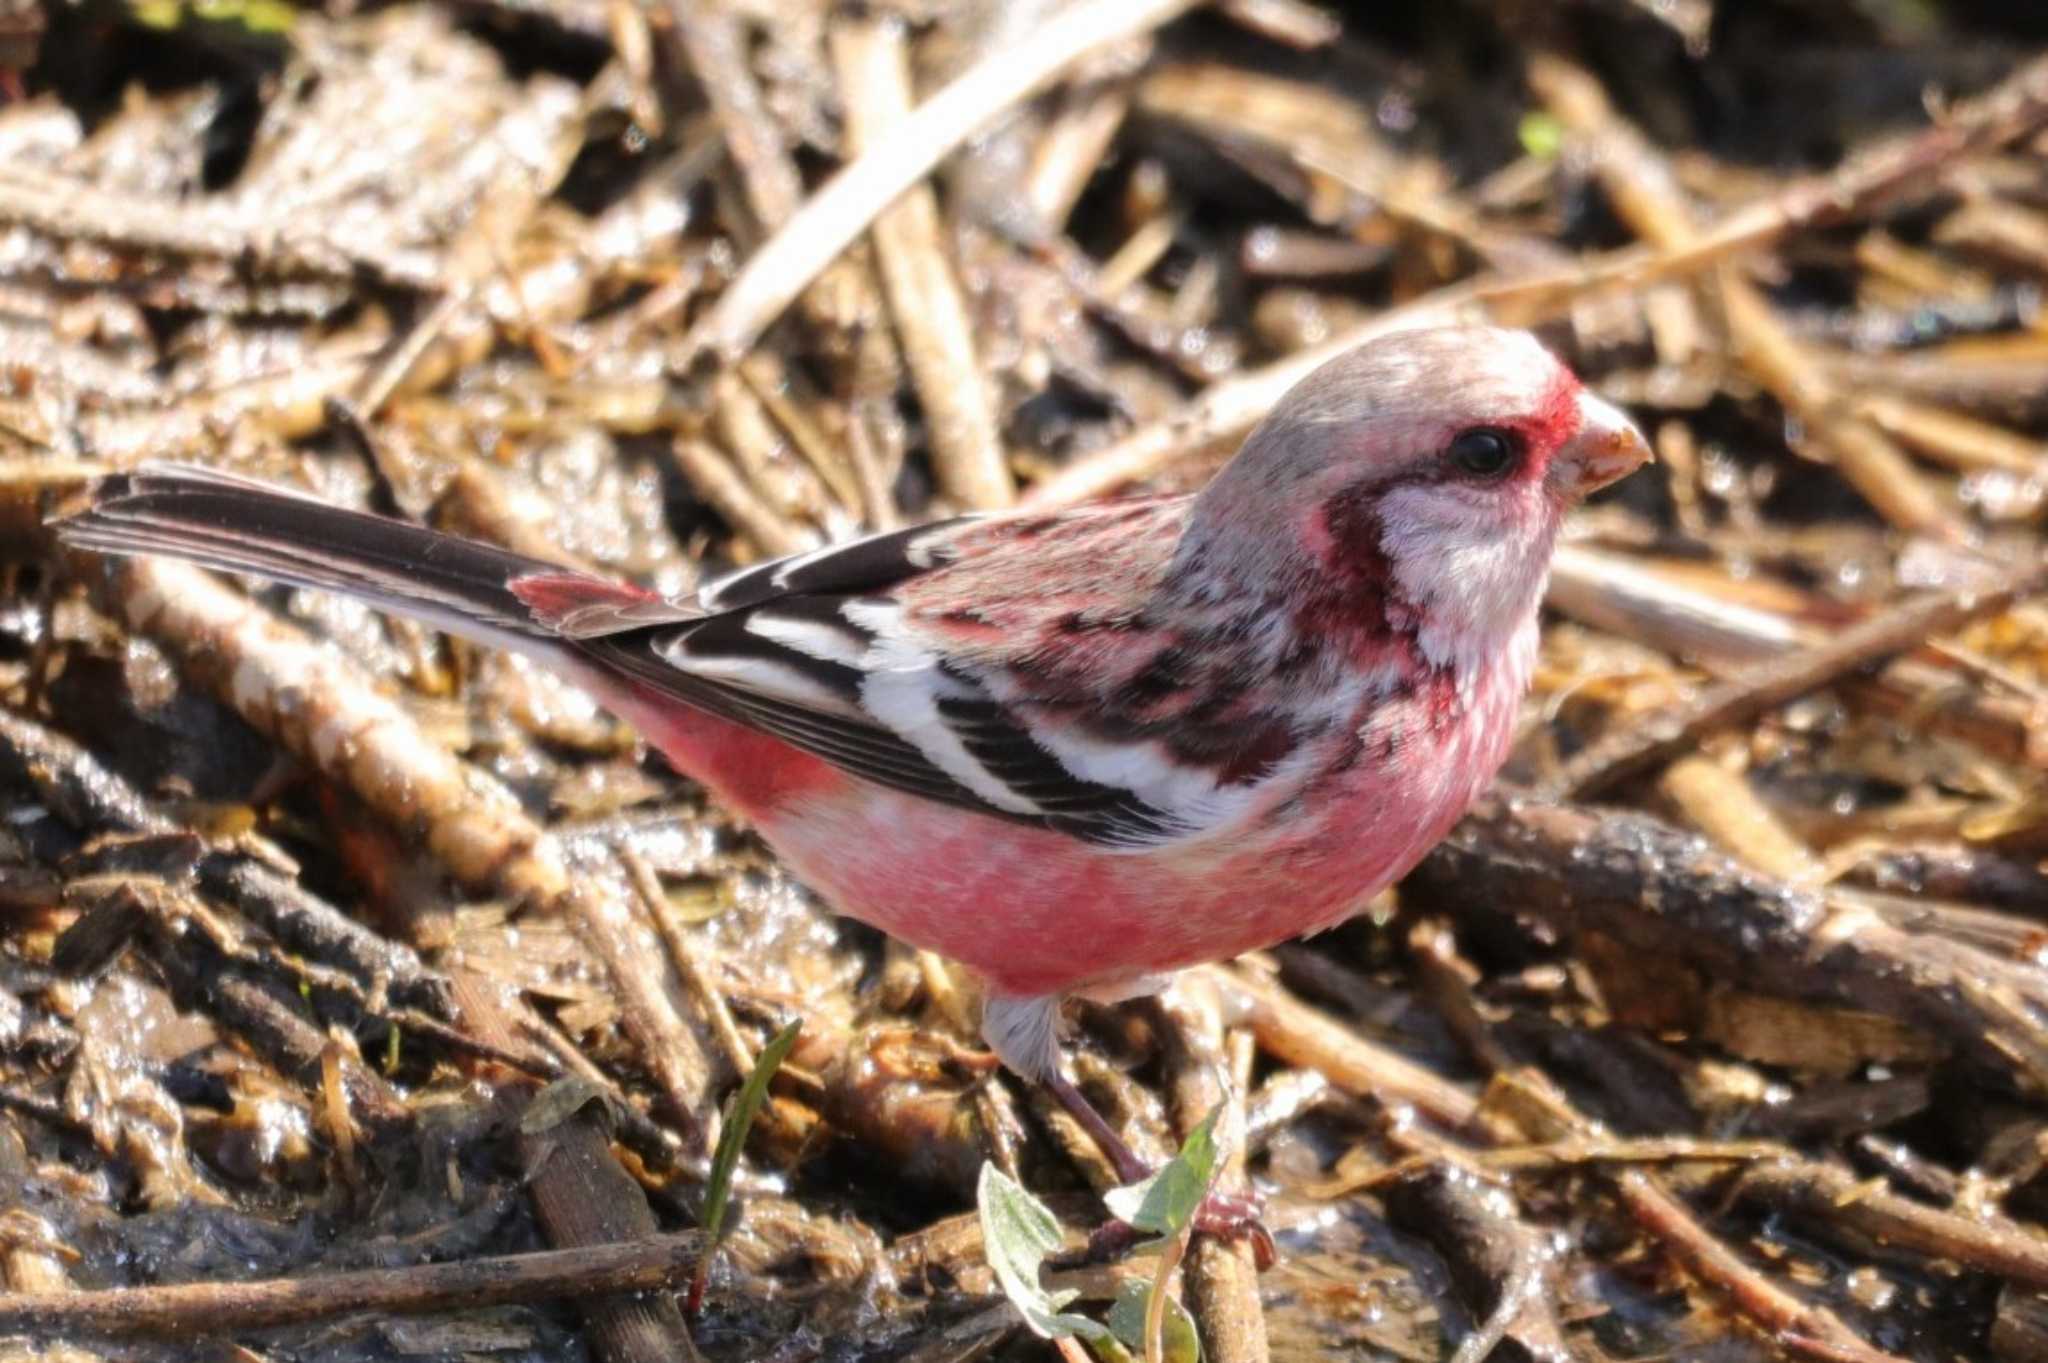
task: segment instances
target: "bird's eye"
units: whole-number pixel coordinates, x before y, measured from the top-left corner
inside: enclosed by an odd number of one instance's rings
[[[1451,443],[1448,453],[1453,464],[1462,472],[1476,478],[1493,479],[1501,477],[1513,466],[1517,453],[1517,442],[1513,434],[1492,428],[1475,428],[1460,433]]]

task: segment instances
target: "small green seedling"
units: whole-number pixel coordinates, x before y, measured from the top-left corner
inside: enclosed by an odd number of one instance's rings
[[[1048,1339],[1072,1338],[1089,1341],[1110,1337],[1107,1327],[1091,1318],[1061,1310],[1079,1294],[1071,1290],[1050,1293],[1039,1283],[1043,1260],[1062,1244],[1059,1224],[1050,1209],[991,1163],[984,1163],[978,1180],[977,1203],[987,1260],[1003,1291],[1035,1334]]]
[[[1108,1316],[1108,1323],[1113,1336],[1139,1358],[1145,1355],[1150,1314],[1155,1294],[1155,1285],[1137,1277],[1123,1279]],[[1161,1294],[1164,1307],[1162,1338],[1164,1363],[1200,1363],[1202,1356],[1199,1338],[1193,1318],[1179,1301],[1169,1294]]]
[[[1154,1363],[1200,1363],[1201,1351],[1192,1318],[1165,1290],[1165,1280],[1179,1260],[1187,1232],[1220,1164],[1213,1133],[1217,1114],[1212,1112],[1188,1137],[1179,1153],[1145,1181],[1110,1190],[1103,1199],[1119,1220],[1159,1238],[1151,1243],[1166,1250],[1155,1281],[1126,1280],[1110,1312],[1108,1325],[1063,1309],[1078,1295],[1075,1291],[1048,1292],[1040,1283],[1041,1264],[1062,1243],[1058,1221],[1049,1208],[990,1163],[983,1166],[976,1195],[987,1260],[1004,1293],[1034,1333],[1046,1339],[1073,1339],[1083,1342],[1105,1363],[1128,1363],[1134,1351]]]
[[[686,1312],[694,1317],[700,1310],[712,1263],[724,1233],[732,1180],[748,1133],[765,1102],[770,1081],[792,1049],[801,1029],[801,1019],[796,1019],[774,1037],[762,1049],[750,1074],[729,1104],[714,1154],[703,1209],[702,1224],[706,1245],[686,1298]]]

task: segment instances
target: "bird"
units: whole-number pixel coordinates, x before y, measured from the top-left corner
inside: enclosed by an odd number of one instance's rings
[[[1149,1171],[1062,1070],[1058,1023],[1063,999],[1123,1000],[1159,990],[1175,972],[1334,927],[1411,869],[1488,786],[1506,757],[1537,656],[1540,606],[1556,536],[1569,509],[1652,457],[1637,427],[1524,330],[1466,326],[1396,330],[1329,360],[1288,391],[1211,480],[1195,494],[1130,496],[1059,510],[967,514],[750,565],[678,598],[210,469],[160,464],[113,475],[56,532],[79,550],[165,556],[348,596],[556,667],[752,826],[792,872],[836,910],[966,966],[983,985],[983,1038],[1003,1065],[1050,1090],[1130,1183]],[[1203,1228],[1241,1231],[1255,1215],[1219,1199]]]

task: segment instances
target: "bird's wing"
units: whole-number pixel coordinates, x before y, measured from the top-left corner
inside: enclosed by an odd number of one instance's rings
[[[1179,499],[1149,497],[1045,517],[969,519],[878,536],[753,568],[707,588],[697,602],[703,618],[582,641],[582,646],[658,690],[776,736],[860,776],[934,800],[1048,827],[1105,847],[1141,849],[1212,833],[1258,805],[1303,749],[1298,711],[1273,707],[1253,683],[1263,664],[1255,603],[1230,618],[1157,618],[1156,591],[1169,567],[1186,505]]]
[[[858,775],[931,799],[1058,830],[1102,846],[1141,849],[1219,832],[1271,797],[1307,749],[1315,708],[1269,682],[1305,672],[1264,602],[1163,610],[1157,602],[1186,514],[1183,499],[1138,499],[1049,516],[972,517],[880,535],[746,569],[681,602],[412,524],[332,507],[305,495],[202,469],[155,466],[107,480],[92,507],[58,526],[68,544],[102,551],[163,554],[351,595],[499,645],[550,655],[566,649],[662,693],[770,734]]]

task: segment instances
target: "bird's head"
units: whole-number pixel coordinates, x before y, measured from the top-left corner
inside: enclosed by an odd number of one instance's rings
[[[1208,559],[1239,583],[1283,584],[1301,578],[1353,589],[1394,609],[1413,611],[1423,651],[1446,664],[1486,660],[1532,617],[1545,581],[1556,532],[1565,512],[1591,492],[1628,474],[1652,456],[1629,418],[1590,392],[1527,332],[1482,326],[1399,331],[1365,344],[1321,367],[1289,392],[1196,502],[1182,552]]]

